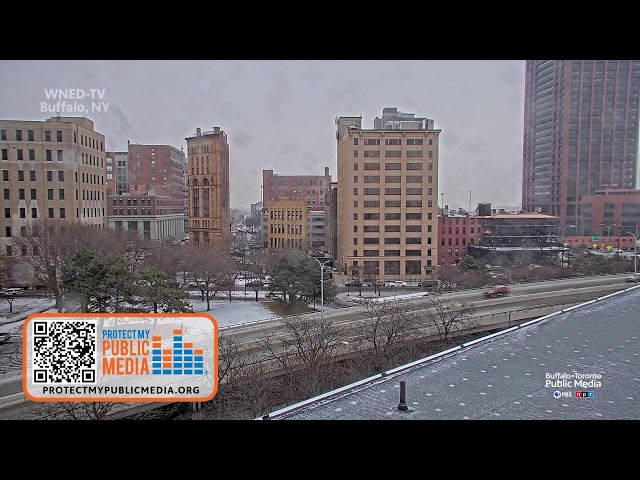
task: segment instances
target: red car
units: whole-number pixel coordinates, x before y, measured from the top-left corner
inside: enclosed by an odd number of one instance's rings
[[[488,289],[484,292],[484,296],[488,298],[491,298],[505,296],[509,294],[511,289],[507,286],[503,285],[498,285]]]

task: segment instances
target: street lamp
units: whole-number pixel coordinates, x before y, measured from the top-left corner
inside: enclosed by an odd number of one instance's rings
[[[617,225],[614,223],[615,224],[610,224],[608,225],[604,223],[602,223],[601,226],[606,226],[607,228],[607,234],[609,247],[610,247],[612,242],[611,243],[610,231],[610,227]]]
[[[611,242],[610,237],[610,227],[616,225],[615,223],[613,224],[609,224],[609,225],[602,223],[601,226],[606,226],[607,228],[607,237],[609,237],[609,243]]]
[[[324,270],[324,266],[331,261],[328,260],[324,262],[319,262],[321,261],[316,258],[311,257],[320,265],[321,283],[321,320],[323,316],[323,311],[324,299],[323,290]]]

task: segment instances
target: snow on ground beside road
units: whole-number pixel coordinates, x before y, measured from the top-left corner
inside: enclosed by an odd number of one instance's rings
[[[199,300],[189,299],[195,313],[196,312],[208,313],[214,317],[219,327],[251,322],[275,318],[279,318],[266,306],[264,302],[255,302],[255,295],[253,301],[235,300],[216,300],[211,302],[211,310],[206,312],[206,303]]]
[[[13,312],[9,314],[9,303],[4,299],[0,299],[0,332],[12,332],[19,328],[23,322],[14,320],[36,313],[47,311],[55,306],[55,301],[40,297],[26,297],[22,298],[16,298],[13,302]]]

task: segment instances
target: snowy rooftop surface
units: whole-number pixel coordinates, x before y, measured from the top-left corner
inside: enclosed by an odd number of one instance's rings
[[[444,353],[384,373],[269,414],[269,419],[320,420],[365,420],[388,419],[398,420],[473,419],[640,419],[640,286],[632,288],[556,313],[454,348]],[[404,411],[399,409],[401,382],[405,385]],[[576,391],[592,392],[585,398],[576,398]]]

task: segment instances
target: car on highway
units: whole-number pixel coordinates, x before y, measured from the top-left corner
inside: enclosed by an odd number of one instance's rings
[[[492,298],[504,296],[508,295],[510,292],[510,288],[505,285],[497,285],[492,287],[491,287],[484,292],[484,296],[488,298]]]
[[[345,283],[345,286],[350,287],[360,287],[363,285],[362,282],[355,280],[350,280]]]
[[[631,275],[633,276],[628,277],[626,281],[630,283],[640,283],[640,275],[634,276],[636,275]]]

